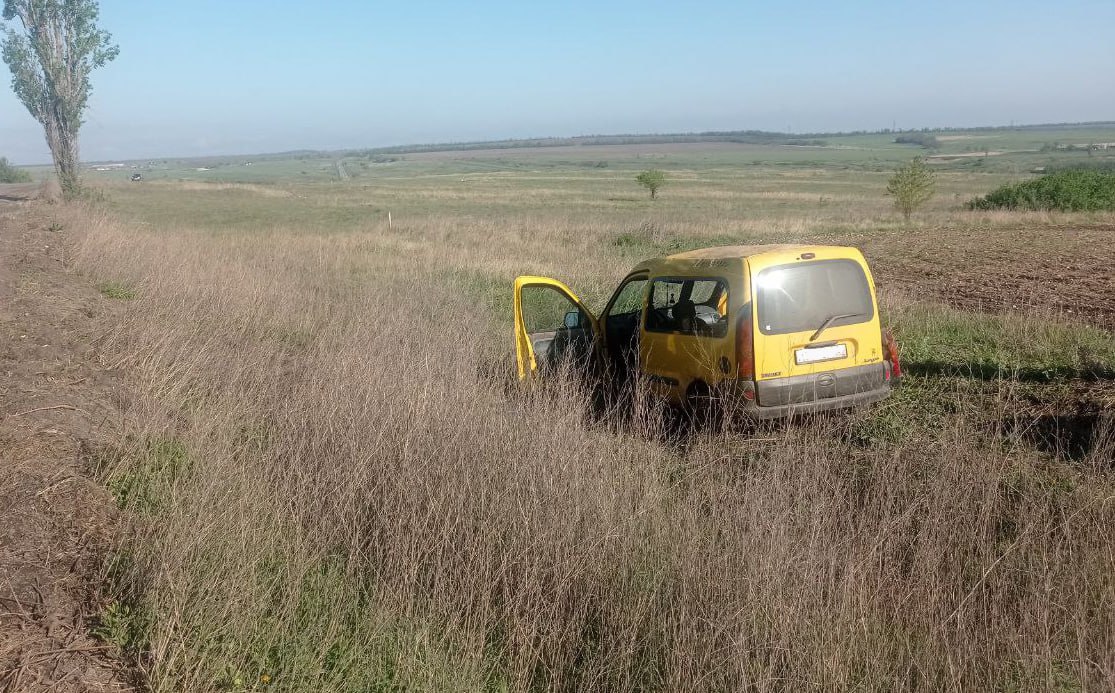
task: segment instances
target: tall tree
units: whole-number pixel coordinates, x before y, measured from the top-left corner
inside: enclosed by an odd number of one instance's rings
[[[99,7],[96,0],[4,0],[3,19],[15,24],[6,26],[2,46],[2,58],[12,72],[12,89],[32,115],[42,124],[63,192],[68,196],[74,195],[80,188],[78,134],[91,89],[90,73],[116,57],[119,49],[112,41],[109,33],[98,28]]]

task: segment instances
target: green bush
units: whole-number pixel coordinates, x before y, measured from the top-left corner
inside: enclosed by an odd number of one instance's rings
[[[32,178],[28,172],[13,165],[4,157],[0,157],[0,183],[22,183],[31,182]]]
[[[1111,173],[1115,173],[1115,158],[1101,158],[1065,163],[1054,162],[1044,165],[1044,172],[1048,174],[1057,172],[1086,170],[1095,171],[1101,171]]]
[[[970,201],[966,207],[974,210],[1013,209],[1049,211],[1092,211],[1115,210],[1115,173],[1090,170],[1066,170],[1019,183],[1007,184],[984,196]]]
[[[937,149],[941,146],[939,140],[933,135],[918,133],[912,133],[910,134],[900,135],[894,138],[894,142],[900,144],[915,144],[927,149]]]
[[[666,181],[666,176],[663,171],[656,169],[649,169],[643,171],[637,175],[635,179],[637,183],[646,188],[650,193],[651,199],[656,199],[658,189],[664,185]]]

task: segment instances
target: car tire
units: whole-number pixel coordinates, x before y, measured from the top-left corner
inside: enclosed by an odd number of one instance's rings
[[[697,381],[689,387],[686,394],[685,407],[686,414],[695,430],[715,429],[719,426],[723,418],[723,403],[705,382]]]

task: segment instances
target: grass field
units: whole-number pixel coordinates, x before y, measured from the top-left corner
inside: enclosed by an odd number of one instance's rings
[[[940,163],[938,196],[906,225],[883,193],[888,170],[918,150],[861,135],[841,139],[841,148],[680,145],[408,154],[390,163],[345,156],[343,182],[332,157],[241,162],[202,172],[166,165],[129,184],[119,172],[96,174],[101,202],[58,212],[67,228],[80,230],[74,263],[127,308],[103,346],[105,361],[127,367],[136,394],[120,445],[94,452],[91,460],[130,522],[107,572],[102,636],[136,658],[154,690],[1102,690],[1115,679],[1115,423],[1115,285],[1115,215],[966,212],[963,202],[1028,173],[1039,153],[987,156],[985,164]],[[557,275],[598,308],[631,265],[649,255],[708,245],[778,241],[846,242],[863,248],[879,280],[884,319],[898,334],[910,376],[896,396],[871,410],[758,430],[682,430],[649,404],[616,418],[600,418],[575,380],[527,393],[512,382],[510,284],[517,273]],[[963,154],[973,141],[999,150],[1036,148],[1046,141],[1115,141],[1111,131],[958,133],[941,151]],[[651,165],[667,170],[669,183],[653,203],[634,183],[634,172]]]
[[[1052,126],[925,132],[804,136],[806,141],[820,140],[825,144],[814,146],[714,142],[619,145],[589,145],[390,153],[345,151],[127,161],[118,169],[101,171],[91,166],[90,179],[107,182],[123,182],[137,171],[150,180],[187,180],[225,182],[293,184],[342,181],[337,165],[340,161],[348,178],[368,184],[427,176],[548,173],[560,171],[578,178],[607,180],[617,174],[652,166],[732,177],[749,169],[782,168],[818,168],[883,172],[914,156],[927,156],[938,170],[1000,173],[1017,179],[1044,165],[1115,160],[1115,146],[1087,153],[1088,144],[1115,144],[1115,123],[1074,126]],[[932,149],[894,142],[897,136],[912,134],[934,135],[939,145]],[[42,177],[50,171],[48,167],[30,167],[32,174]]]

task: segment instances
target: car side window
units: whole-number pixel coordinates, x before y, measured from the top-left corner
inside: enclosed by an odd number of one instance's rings
[[[653,332],[673,333],[709,337],[724,337],[727,333],[728,322],[727,313],[727,285],[721,280],[712,278],[706,279],[669,279],[663,278],[652,281],[650,303],[646,318],[646,330]]]
[[[637,313],[643,309],[643,298],[647,282],[645,278],[631,279],[623,285],[609,307],[607,313],[608,317]]]
[[[588,323],[577,305],[565,295],[553,287],[545,285],[524,286],[521,292],[521,303],[524,326],[528,334],[546,333],[555,332],[576,327],[587,327]],[[569,325],[570,317],[575,312],[577,316],[576,325]]]

